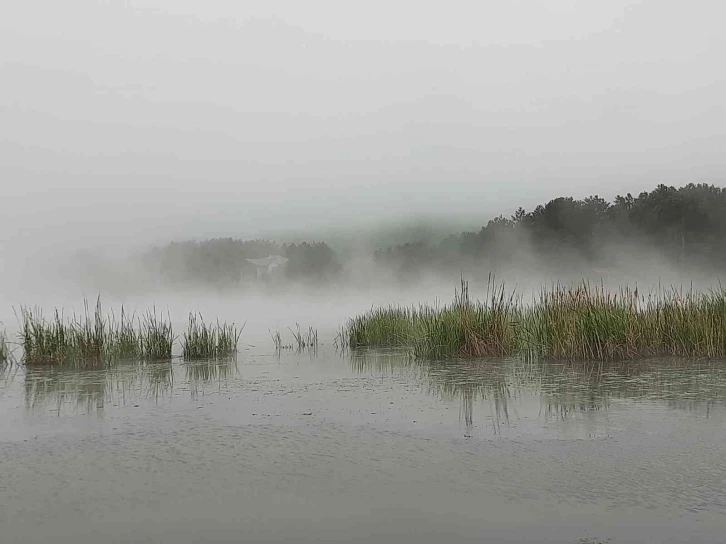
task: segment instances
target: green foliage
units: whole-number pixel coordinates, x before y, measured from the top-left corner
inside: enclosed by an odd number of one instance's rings
[[[397,347],[407,345],[416,313],[416,309],[396,306],[387,307],[373,308],[367,312],[350,320],[345,328],[343,336],[345,344],[352,349],[363,347]]]
[[[175,339],[173,332],[170,317],[165,321],[163,316],[157,316],[155,309],[146,313],[140,321],[139,334],[139,349],[141,356],[145,359],[153,361],[160,360],[171,359],[172,355],[172,350]]]
[[[424,225],[385,231],[376,239],[373,257],[376,263],[393,271],[398,277],[410,281],[427,271],[461,269],[462,264],[476,264],[485,259],[493,269],[516,262],[517,250],[526,241],[527,252],[545,264],[556,265],[563,262],[563,256],[580,258],[594,266],[601,266],[609,260],[608,248],[638,242],[679,263],[694,263],[715,266],[726,266],[726,254],[722,240],[726,239],[726,189],[704,184],[689,184],[679,188],[661,185],[649,192],[634,195],[617,196],[611,203],[596,194],[580,200],[569,197],[558,197],[529,211],[520,207],[509,217],[499,216],[490,220],[479,230],[446,236]],[[256,268],[246,260],[280,254],[289,258],[280,277],[290,280],[321,283],[337,277],[342,271],[339,255],[325,242],[286,244],[265,240],[242,240],[225,238],[194,242],[173,243],[144,255],[147,268],[159,274],[165,282],[175,283],[229,286],[256,281]]]
[[[185,360],[215,359],[232,355],[237,352],[237,345],[241,331],[236,328],[234,324],[221,323],[209,324],[205,323],[201,314],[190,314],[188,327],[182,338],[182,353]]]
[[[424,358],[526,355],[561,360],[628,360],[655,356],[726,357],[726,289],[703,294],[664,289],[646,296],[624,287],[614,294],[601,287],[592,287],[586,283],[570,287],[558,285],[542,290],[537,299],[526,305],[513,294],[506,295],[503,286],[490,287],[490,294],[484,302],[469,300],[467,284],[463,284],[453,304],[440,307],[399,308],[393,307],[374,309],[350,320],[343,331],[344,342],[352,348],[373,347],[401,347],[409,349],[414,356]]]
[[[528,212],[520,207],[509,220],[501,216],[490,221],[478,232],[466,232],[447,238],[438,245],[404,244],[377,251],[375,255],[377,261],[398,270],[405,277],[425,264],[444,267],[448,263],[485,258],[496,263],[505,263],[513,259],[514,249],[525,240],[529,242],[535,255],[544,261],[557,262],[565,255],[578,255],[585,260],[596,262],[606,257],[605,251],[609,246],[637,241],[670,257],[676,262],[696,262],[718,266],[726,265],[726,252],[722,241],[726,238],[726,189],[704,184],[689,184],[680,188],[660,185],[650,192],[644,192],[637,196],[619,196],[611,203],[596,195],[579,200],[568,197],[559,197]]]
[[[106,366],[120,359],[133,358],[151,360],[171,358],[171,352],[174,339],[170,321],[155,317],[155,313],[148,313],[141,319],[126,315],[122,307],[119,322],[114,316],[104,317],[99,298],[92,314],[86,302],[84,315],[68,319],[56,309],[51,320],[46,320],[40,309],[22,307],[20,311],[21,332],[20,337],[24,355],[24,362],[29,365],[65,366],[87,368],[94,368]]]

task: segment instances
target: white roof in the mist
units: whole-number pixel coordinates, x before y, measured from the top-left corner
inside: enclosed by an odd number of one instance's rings
[[[245,260],[257,266],[268,266],[272,264],[281,265],[287,262],[289,259],[285,257],[278,255],[270,255],[266,258],[254,259],[247,259]]]

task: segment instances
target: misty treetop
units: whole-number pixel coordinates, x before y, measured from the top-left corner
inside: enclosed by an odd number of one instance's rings
[[[630,194],[619,196],[611,203],[596,195],[580,200],[569,197],[559,197],[528,212],[521,207],[510,217],[499,216],[491,220],[477,232],[466,232],[448,237],[436,247],[414,242],[376,251],[376,261],[396,267],[414,268],[425,262],[442,265],[455,259],[487,260],[494,265],[512,263],[520,251],[534,256],[542,262],[554,262],[566,256],[579,258],[593,266],[607,264],[607,260],[620,247],[639,245],[657,251],[675,263],[692,262],[720,266],[726,263],[726,189],[704,184],[689,184],[680,188],[660,185],[650,192],[644,192],[636,197]]]
[[[322,280],[338,274],[340,266],[332,249],[324,242],[290,244],[264,240],[242,240],[230,238],[222,238],[196,242],[174,242],[162,248],[155,248],[143,257],[147,268],[159,274],[164,280],[176,283],[195,283],[219,285],[231,285],[256,279],[256,268],[246,259],[260,259],[272,255],[282,255],[289,259],[282,272],[281,277],[292,280]]]
[[[679,188],[661,185],[651,191],[633,195],[617,196],[612,203],[596,195],[579,200],[569,197],[558,197],[529,211],[520,207],[509,217],[501,216],[491,219],[479,231],[453,234],[438,243],[415,241],[375,250],[371,259],[378,265],[406,277],[428,269],[438,270],[485,262],[488,269],[517,264],[520,257],[536,258],[538,263],[559,263],[575,258],[591,266],[608,266],[612,257],[625,247],[642,247],[657,252],[675,264],[694,263],[715,267],[726,266],[726,189],[706,184],[689,184]],[[151,251],[144,256],[147,266],[168,281],[224,285],[250,281],[256,277],[254,267],[246,259],[257,259],[279,254],[289,259],[281,273],[282,278],[291,280],[326,281],[340,276],[344,269],[341,257],[325,242],[282,243],[266,240],[243,240],[224,238],[197,242],[173,243]]]

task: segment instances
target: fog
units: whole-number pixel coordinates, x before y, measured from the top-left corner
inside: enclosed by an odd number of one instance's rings
[[[726,8],[716,0],[656,0],[586,3],[569,0],[486,2],[373,1],[355,4],[332,1],[70,0],[30,0],[3,6],[0,17],[0,259],[4,304],[44,303],[107,290],[125,295],[119,285],[134,284],[134,270],[125,257],[160,243],[218,237],[340,241],[354,255],[403,241],[399,232],[412,224],[442,234],[478,229],[493,217],[536,205],[558,196],[637,194],[658,184],[723,183],[726,170],[726,70],[722,58],[726,43],[721,27]],[[71,289],[58,261],[73,261],[78,251],[103,251],[112,262],[94,277],[82,259]],[[667,260],[638,261],[639,273],[668,270]],[[394,289],[371,294],[366,305],[398,293]],[[457,274],[436,279],[452,293]],[[418,293],[422,296],[443,292],[443,287]]]

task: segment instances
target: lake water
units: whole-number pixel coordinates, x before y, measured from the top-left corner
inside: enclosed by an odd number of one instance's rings
[[[235,362],[191,364],[179,361],[144,366],[129,364],[107,371],[4,370],[0,384],[0,540],[4,543],[195,542],[555,542],[559,543],[652,542],[726,542],[726,362],[657,360],[624,367],[526,363],[516,360],[418,363],[392,351],[342,355],[324,344],[316,354],[274,353],[269,345],[243,348]]]

